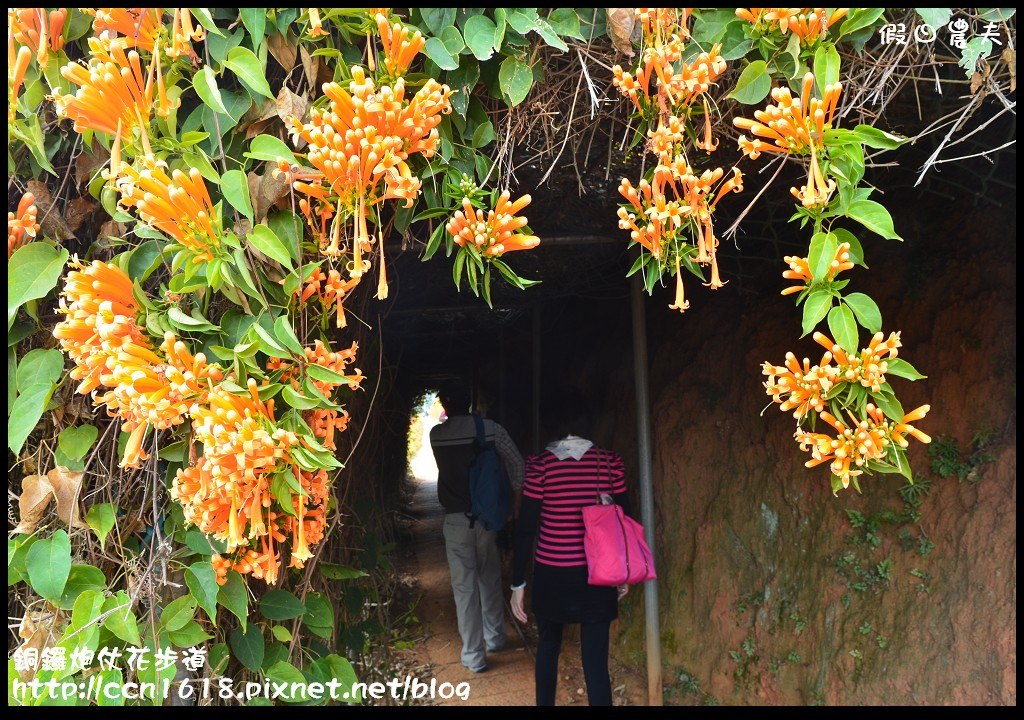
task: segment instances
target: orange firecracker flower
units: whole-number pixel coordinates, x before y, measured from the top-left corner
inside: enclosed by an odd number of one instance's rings
[[[86,8],[85,12],[94,15],[93,30],[96,37],[109,41],[117,40],[122,47],[136,47],[144,50],[153,51],[162,27],[161,9],[155,8],[97,8],[92,10]]]
[[[8,212],[8,257],[10,258],[14,251],[36,237],[40,228],[37,218],[38,209],[35,203],[34,195],[27,191],[19,201],[17,212]]]
[[[821,412],[825,407],[825,398],[833,387],[840,370],[831,364],[832,356],[831,352],[826,352],[819,365],[811,366],[809,360],[805,357],[802,366],[793,353],[788,352],[784,366],[775,366],[767,362],[763,364],[763,374],[769,376],[764,385],[768,393],[784,412],[795,409],[793,417],[800,421],[812,411]]]
[[[739,137],[739,147],[744,154],[755,160],[763,151],[786,154],[811,156],[807,182],[803,188],[790,190],[806,208],[826,204],[836,186],[835,180],[825,178],[821,170],[818,157],[825,150],[825,132],[831,129],[842,85],[838,82],[826,87],[820,100],[811,96],[814,84],[814,74],[809,72],[804,76],[800,100],[794,99],[788,88],[773,88],[771,94],[777,104],[755,112],[755,119],[743,118],[733,119],[736,126],[750,132],[755,138]]]
[[[419,29],[410,35],[409,28],[397,22],[390,25],[386,14],[378,13],[375,17],[385,56],[384,67],[389,77],[397,77],[406,73],[411,63],[423,48],[426,42]]]
[[[898,356],[898,348],[902,346],[899,332],[892,332],[887,340],[882,332],[874,334],[867,348],[862,349],[859,355],[848,355],[844,349],[820,332],[814,332],[813,339],[831,353],[836,360],[840,372],[839,378],[848,382],[856,382],[874,392],[878,392],[886,381],[885,377],[888,367],[885,357],[892,359]]]
[[[531,202],[531,195],[525,195],[513,202],[509,202],[510,196],[509,191],[503,191],[499,197],[494,209],[487,212],[474,208],[469,198],[463,198],[463,209],[456,212],[446,226],[447,231],[453,236],[456,244],[461,246],[472,243],[481,255],[487,257],[499,257],[507,252],[534,248],[541,242],[537,236],[524,234],[517,231],[528,223],[527,217],[515,215]]]
[[[777,29],[784,35],[790,32],[798,38],[801,44],[808,45],[819,39],[824,40],[829,28],[848,14],[849,8],[835,8],[830,14],[826,8],[737,8],[736,15],[765,31]]]
[[[790,269],[783,272],[783,278],[791,280],[799,280],[802,284],[788,287],[781,291],[782,296],[800,292],[808,288],[813,280],[808,259],[796,256],[785,256],[784,258]],[[844,242],[839,244],[834,258],[829,267],[827,279],[832,281],[840,272],[854,268],[854,264],[850,259],[850,243]]]
[[[74,95],[56,96],[57,112],[74,121],[74,128],[78,133],[88,129],[115,135],[119,126],[126,135],[137,125],[148,124],[153,105],[155,64],[151,64],[148,73],[144,74],[139,54],[133,49],[126,52],[123,44],[115,43],[108,46],[96,38],[89,38],[90,57],[87,67],[73,62],[60,70],[64,77],[80,87]]]
[[[68,9],[58,9],[47,12],[42,8],[16,8],[8,10],[9,40],[9,64],[11,64],[14,44],[16,42],[28,48],[36,57],[40,67],[46,67],[48,63],[49,53],[62,51],[64,44],[63,32]]]
[[[173,239],[192,254],[192,263],[209,262],[223,252],[220,239],[223,232],[221,222],[200,172],[195,167],[186,172],[176,169],[168,173],[166,164],[150,154],[143,154],[136,165],[121,164],[112,152],[111,175],[117,174],[116,184],[120,194],[119,205],[126,209],[135,208],[141,219]]]

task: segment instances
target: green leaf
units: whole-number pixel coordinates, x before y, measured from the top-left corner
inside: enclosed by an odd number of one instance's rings
[[[306,694],[304,690],[306,686],[306,679],[302,672],[283,659],[266,669],[265,674],[269,682],[278,684],[282,689],[287,685],[288,691],[281,694],[281,699],[287,702],[301,702],[307,700]]]
[[[436,37],[431,37],[426,40],[424,47],[424,52],[428,58],[438,65],[442,70],[448,71],[457,69],[459,65],[458,60],[453,57],[442,40]]]
[[[175,631],[169,631],[168,636],[175,647],[185,648],[199,646],[212,637],[202,629],[198,622],[191,620],[180,629]]]
[[[843,37],[863,28],[869,27],[885,14],[885,8],[858,8],[853,10],[840,27],[839,33],[839,37]]]
[[[520,104],[528,95],[533,85],[533,73],[531,67],[526,63],[511,56],[505,58],[500,65],[498,76],[499,86],[504,94],[508,97],[510,105],[514,106]]]
[[[853,130],[855,136],[865,145],[872,148],[877,149],[889,150],[898,148],[909,140],[908,138],[895,135],[876,128],[869,125],[859,124]]]
[[[117,506],[111,503],[102,503],[91,506],[87,512],[84,519],[89,526],[93,529],[101,543],[101,550],[105,545],[105,539],[115,525]]]
[[[224,64],[233,71],[248,88],[259,94],[272,100],[276,99],[269,86],[259,59],[252,51],[247,48],[240,46],[229,50]],[[258,12],[265,13],[264,9]]]
[[[881,314],[876,303],[868,296],[862,293],[851,293],[842,299],[851,309],[860,325],[873,334],[881,331],[882,321]]]
[[[282,345],[296,354],[300,356],[304,356],[304,351],[296,336],[292,327],[291,322],[287,315],[283,315],[276,320],[274,325],[275,335]]]
[[[343,580],[356,579],[369,576],[366,572],[358,569],[338,564],[321,562],[318,566],[324,577],[331,580]]]
[[[986,57],[992,52],[993,45],[991,40],[982,36],[978,36],[970,39],[961,51],[962,58],[957,65],[963,67],[968,78],[971,78],[976,70],[979,59]]]
[[[892,219],[887,209],[882,205],[876,202],[864,199],[852,202],[845,215],[860,223],[870,230],[886,239],[894,239],[902,241],[902,238],[895,233]]]
[[[303,617],[303,624],[312,628],[321,628],[330,629],[334,627],[335,619],[333,607],[328,597],[321,593],[312,592],[307,594],[305,602],[306,608],[306,613]]]
[[[51,398],[55,385],[51,383],[47,385],[36,384],[22,390],[14,401],[8,423],[8,439],[9,447],[14,454],[19,455],[26,440],[35,428]],[[25,364],[22,362],[19,369]]]
[[[277,340],[259,323],[254,323],[250,329],[250,339],[259,339],[261,351],[271,357],[288,358],[292,357],[291,352],[281,346]],[[254,333],[256,338],[251,338]]]
[[[440,38],[448,53],[453,57],[457,57],[466,46],[464,39],[458,28],[454,26],[446,26],[441,33]]]
[[[834,44],[823,44],[815,51],[813,63],[815,77],[820,90],[839,81],[840,77],[840,58]]]
[[[90,565],[72,565],[68,577],[57,606],[65,610],[72,609],[78,597],[87,590],[94,590],[102,592],[106,587],[107,583],[104,574],[100,569]]]
[[[58,350],[37,348],[27,353],[20,361],[17,371],[17,382],[19,390],[23,391],[35,385],[48,387],[59,379],[63,373],[64,363],[64,355]]]
[[[124,680],[122,671],[115,667],[99,671],[96,675],[97,681],[96,705],[100,707],[109,706],[117,707],[124,706],[123,692],[124,688]]]
[[[886,361],[887,367],[887,374],[893,375],[914,381],[914,380],[923,379],[927,377],[916,370],[913,365],[901,358],[893,358]]]
[[[217,614],[216,607],[219,587],[215,569],[210,561],[201,561],[193,564],[185,570],[185,581],[193,596],[216,627]]]
[[[105,616],[103,626],[117,637],[134,646],[138,646],[142,644],[136,618],[131,609],[131,599],[125,591],[118,591],[114,596],[106,598],[103,603],[102,610]]]
[[[492,123],[488,121],[477,126],[471,141],[471,146],[475,149],[480,149],[488,145],[496,139],[496,135]]]
[[[57,602],[62,594],[71,570],[71,547],[67,533],[63,530],[58,530],[49,538],[37,541],[31,546],[26,557],[26,568],[31,586],[38,594],[52,602]]]
[[[829,310],[828,317],[828,326],[834,339],[848,354],[856,355],[858,348],[858,336],[857,325],[852,311],[843,303]]]
[[[262,224],[254,226],[246,238],[251,245],[267,256],[278,262],[288,270],[292,270],[292,263],[291,254],[285,245],[269,226]]]
[[[238,618],[243,632],[247,626],[248,610],[248,597],[245,583],[238,571],[228,570],[225,584],[220,586],[218,593],[218,602]],[[262,660],[256,664],[256,669],[261,665]]]
[[[254,626],[252,630],[246,631],[241,628],[236,628],[231,634],[229,640],[231,649],[236,659],[252,672],[258,672],[262,666],[265,653],[265,640],[258,626]]]
[[[226,543],[222,540],[217,540],[197,529],[193,528],[186,531],[185,540],[186,546],[195,553],[202,555],[210,555],[223,553],[226,549]]]
[[[838,244],[836,236],[831,233],[822,233],[818,232],[812,237],[809,249],[808,264],[812,274],[812,283],[819,283],[828,279],[829,270],[837,252]]]
[[[178,306],[173,306],[168,309],[167,316],[168,321],[178,329],[183,331],[201,333],[218,331],[220,327],[211,323],[200,315],[197,318],[198,310],[194,310],[192,315],[187,315]]]
[[[221,191],[229,204],[253,223],[254,216],[246,174],[240,170],[229,170],[221,175]]]
[[[197,599],[189,595],[185,595],[172,601],[163,608],[160,618],[160,625],[163,630],[170,631],[178,630],[184,627],[187,623],[193,619],[198,604]]]
[[[299,616],[305,613],[306,609],[302,602],[292,593],[288,591],[276,589],[266,593],[260,601],[259,608],[262,615],[269,620],[288,620]]]
[[[322,382],[340,384],[348,384],[348,380],[342,374],[317,364],[309,364],[307,367],[307,373],[314,379]]]
[[[191,11],[199,22],[207,31],[216,35],[224,35],[216,25],[208,8],[191,8]]]
[[[207,65],[194,75],[193,81],[193,85],[196,91],[203,103],[217,112],[229,116],[231,116],[225,105],[213,71],[211,67]]]
[[[284,643],[289,643],[292,639],[292,633],[285,627],[281,625],[273,625],[271,629],[272,634],[277,641]]]
[[[267,10],[264,8],[239,8],[240,17],[243,23],[248,30],[253,41],[254,49],[258,52],[264,39],[267,16]]]
[[[420,12],[424,22],[432,35],[439,36],[442,34],[445,27],[451,26],[455,23],[456,15],[456,8],[420,8]]]
[[[469,18],[466,22],[463,31],[465,42],[475,57],[481,61],[487,60],[493,56],[496,27],[491,19],[483,15],[476,15]]]
[[[904,418],[905,414],[902,406],[893,394],[885,392],[873,392],[871,394],[876,406],[880,408],[889,419],[899,422]]]
[[[261,134],[253,138],[250,144],[249,149],[244,155],[248,158],[273,162],[284,159],[291,164],[295,164],[295,157],[291,149],[280,139],[271,135]]]
[[[296,260],[299,252],[298,244],[303,232],[303,220],[289,209],[268,216],[267,224],[287,249],[292,260]],[[307,277],[311,269],[304,271]]]
[[[580,20],[575,10],[570,8],[556,8],[549,17],[548,21],[553,29],[558,35],[570,37],[581,40],[584,39],[581,33]]]
[[[807,297],[804,304],[802,322],[802,331],[801,338],[810,333],[828,313],[832,302],[833,297],[831,293],[825,290],[817,289],[811,291]]]
[[[767,63],[761,59],[749,64],[742,72],[733,91],[726,96],[734,99],[743,104],[756,104],[762,101],[768,94],[771,88],[771,77],[767,70]]]
[[[341,688],[353,688],[358,682],[358,678],[351,664],[347,659],[336,654],[331,654],[317,659],[312,663],[311,668],[312,674],[325,684],[333,680]],[[349,698],[342,698],[347,701],[360,701],[363,697]]]
[[[308,410],[321,406],[319,400],[309,398],[296,391],[291,385],[287,384],[282,387],[282,397],[289,406],[299,410]]]
[[[10,329],[19,308],[28,301],[45,297],[57,284],[69,255],[65,248],[57,249],[43,242],[32,242],[17,249],[9,259],[8,268],[8,328]]]
[[[95,426],[85,425],[87,426],[69,427],[62,430],[58,438],[58,445],[67,457],[77,460],[82,459],[93,445],[98,436],[98,430]]]
[[[937,32],[939,28],[944,28],[952,16],[952,8],[915,8],[915,9],[924,22]]]

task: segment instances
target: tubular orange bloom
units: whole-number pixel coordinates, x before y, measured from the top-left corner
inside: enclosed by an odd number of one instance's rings
[[[167,51],[168,57],[175,58],[185,55],[193,58],[197,57],[190,41],[200,41],[206,38],[205,31],[201,25],[193,24],[189,8],[175,8],[172,22],[171,39],[171,44]]]
[[[816,162],[814,151],[820,152],[825,148],[824,135],[827,130],[831,129],[842,85],[837,83],[824,87],[821,100],[812,96],[814,81],[813,73],[806,73],[803,80],[801,97],[798,101],[793,98],[788,88],[778,87],[772,89],[771,94],[776,103],[754,113],[755,120],[739,117],[734,119],[734,125],[764,139],[772,141],[770,144],[740,136],[739,147],[748,156],[755,158],[764,150],[800,155],[812,154],[812,162]],[[820,170],[814,181],[820,181]]]
[[[676,289],[674,302],[668,306],[670,309],[677,310],[681,313],[689,309],[689,303],[684,296],[684,287],[678,257],[676,263]]]
[[[799,38],[801,44],[809,45],[819,39],[825,39],[828,28],[848,13],[849,8],[836,8],[830,15],[826,8],[737,8],[736,15],[756,26],[763,32],[777,30],[784,35],[790,32]]]
[[[34,195],[30,192],[26,192],[20,200],[16,212],[8,212],[8,257],[10,258],[14,251],[36,237],[40,228],[37,218],[38,209],[35,203]]]
[[[8,10],[9,38],[28,48],[31,54],[36,56],[38,64],[42,67],[47,67],[49,52],[58,52],[64,48],[63,30],[67,15],[67,9],[56,9],[48,13],[42,8],[18,8]]]
[[[9,81],[11,89],[9,97],[9,106],[8,113],[9,121],[14,119],[16,115],[16,111],[17,101],[24,78],[26,72],[31,60],[32,54],[31,50],[24,46],[19,49],[16,57],[13,63],[9,63]]]
[[[789,266],[789,270],[782,272],[783,279],[798,280],[801,284],[788,287],[781,291],[782,296],[800,292],[810,287],[813,277],[809,265],[808,259],[796,256],[785,256],[784,260]],[[850,243],[844,242],[838,245],[834,258],[829,267],[827,280],[833,280],[840,272],[854,268],[854,263],[850,261]]]
[[[800,421],[812,411],[820,413],[824,411],[824,400],[833,387],[839,370],[830,364],[832,357],[831,353],[825,353],[819,365],[812,366],[807,358],[800,364],[792,352],[786,354],[785,366],[774,366],[767,362],[763,364],[763,373],[769,377],[764,384],[767,392],[783,411],[795,410],[793,417]]]
[[[193,263],[213,260],[223,252],[220,239],[223,233],[221,220],[215,209],[200,172],[193,167],[187,174],[177,168],[168,175],[165,164],[150,154],[143,154],[139,160],[139,167],[121,163],[116,183],[120,194],[119,205],[126,209],[135,208],[141,219],[172,238],[193,255]]]
[[[329,35],[323,28],[318,8],[308,8],[308,15],[310,26],[308,33],[312,38]]]
[[[133,49],[126,53],[123,44],[115,43],[107,47],[97,38],[89,38],[90,56],[87,67],[74,62],[62,68],[61,73],[66,79],[79,86],[76,94],[56,97],[58,112],[73,120],[76,132],[92,129],[112,135],[117,132],[119,120],[126,135],[138,124],[148,123],[153,103],[152,66],[147,80],[143,73],[139,53]]]
[[[108,40],[118,40],[122,47],[137,47],[151,52],[162,28],[161,10],[156,8],[97,8],[93,10],[87,9],[84,11],[94,15],[93,30],[97,38]]]
[[[461,246],[472,243],[483,257],[499,257],[506,252],[535,248],[541,242],[538,237],[517,232],[528,223],[526,217],[515,214],[531,202],[531,195],[525,195],[514,202],[509,203],[510,195],[507,190],[501,193],[494,208],[486,213],[473,207],[469,197],[463,198],[463,210],[457,211],[446,225],[447,232],[453,236],[455,243]]]
[[[381,13],[376,13],[375,18],[385,55],[385,68],[389,77],[396,77],[405,73],[416,56],[424,47],[425,41],[420,31],[416,30],[411,36],[408,28],[399,23],[389,24],[387,16]]]

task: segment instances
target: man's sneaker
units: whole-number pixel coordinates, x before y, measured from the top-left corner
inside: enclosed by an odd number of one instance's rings
[[[468,668],[471,672],[478,673],[476,674],[482,673],[488,670],[488,666],[485,664],[477,668],[472,668],[467,665],[463,663],[464,666]]]

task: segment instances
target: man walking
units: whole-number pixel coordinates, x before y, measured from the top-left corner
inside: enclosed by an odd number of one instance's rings
[[[487,670],[486,651],[495,652],[503,648],[507,639],[504,618],[504,600],[501,559],[496,540],[496,531],[485,528],[483,522],[473,517],[471,510],[469,467],[474,456],[474,441],[477,435],[475,418],[470,412],[470,395],[468,387],[462,381],[452,380],[444,383],[437,394],[448,419],[431,429],[430,442],[438,469],[438,498],[446,513],[443,530],[462,646],[461,663],[475,673]],[[524,460],[504,427],[491,420],[483,420],[486,443],[497,451],[515,495],[517,508],[523,482]]]

